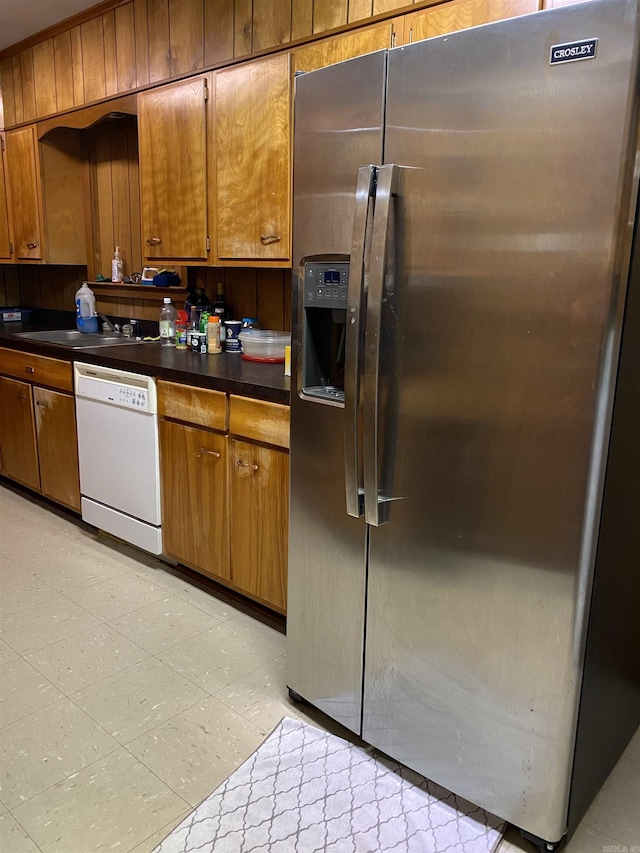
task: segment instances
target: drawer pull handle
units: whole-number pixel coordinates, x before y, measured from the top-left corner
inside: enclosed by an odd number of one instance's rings
[[[281,242],[281,235],[262,235],[260,239],[263,245],[269,245],[275,243]]]
[[[162,242],[161,238],[157,237],[151,237],[146,239],[148,244],[153,246],[158,245]]]
[[[29,400],[28,396],[26,396],[22,394],[17,394],[17,399],[21,399],[22,400],[27,401]]]
[[[200,452],[197,456],[197,458],[201,458],[206,455],[215,456],[213,457],[219,458],[221,457],[221,453],[201,447]]]
[[[35,368],[27,365],[26,367],[25,365],[25,372],[29,374],[34,374],[35,372]]]
[[[259,466],[254,464],[242,462],[241,460],[238,460],[236,464],[240,467],[250,468],[256,471],[259,470]]]
[[[48,407],[48,403],[44,401],[36,401],[36,405],[46,408]]]
[[[38,245],[38,243],[36,242],[30,242],[26,244],[28,249],[31,250],[35,249]]]

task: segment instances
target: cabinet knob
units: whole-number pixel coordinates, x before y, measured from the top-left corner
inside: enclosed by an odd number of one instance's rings
[[[197,456],[197,458],[201,458],[206,455],[215,456],[213,457],[220,458],[222,453],[206,449],[208,448],[201,447],[200,452]]]
[[[260,237],[262,245],[268,245],[282,241],[281,240],[281,235],[263,235]]]
[[[259,466],[255,464],[247,463],[243,462],[239,459],[236,464],[240,467],[243,467],[252,469],[256,471],[259,470]]]
[[[29,374],[34,374],[35,372],[35,368],[31,366],[27,365],[26,367],[25,365],[25,372]]]
[[[26,244],[28,249],[31,250],[35,249],[38,245],[38,243],[36,242],[30,242]]]
[[[148,244],[153,246],[158,245],[162,242],[161,238],[157,237],[151,237],[146,239]]]

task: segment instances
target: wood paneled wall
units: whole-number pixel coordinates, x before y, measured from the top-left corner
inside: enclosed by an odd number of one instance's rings
[[[91,18],[87,12],[75,17],[81,22],[66,29],[53,27],[49,38],[26,40],[22,50],[15,52],[10,48],[3,52],[0,62],[0,74],[5,128],[31,121],[123,93],[273,48],[401,8],[410,10],[414,4],[411,0],[127,0],[113,0],[113,4],[99,4],[102,12]]]

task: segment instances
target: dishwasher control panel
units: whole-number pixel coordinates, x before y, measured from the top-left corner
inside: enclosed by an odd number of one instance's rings
[[[147,414],[155,414],[157,410],[156,388],[154,378],[90,365],[75,364],[75,390],[76,396]]]

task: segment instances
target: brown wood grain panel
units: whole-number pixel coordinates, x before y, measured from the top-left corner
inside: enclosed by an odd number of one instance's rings
[[[100,134],[92,140],[92,182],[94,197],[92,208],[94,231],[95,272],[107,276],[110,280],[110,263],[115,244],[115,239],[113,225],[113,198],[111,164],[111,138],[109,134]]]
[[[118,89],[116,47],[115,11],[110,11],[102,16],[104,47],[105,75],[105,94],[109,96],[117,93]]]
[[[295,71],[309,71],[326,66],[367,53],[390,47],[392,38],[393,26],[389,21],[381,24],[342,35],[313,42],[294,51],[293,56]]]
[[[204,37],[205,65],[212,65],[233,58],[234,28],[234,0],[204,0]]]
[[[42,494],[77,511],[80,511],[80,494],[75,409],[73,396],[34,386],[33,393],[41,486]]]
[[[230,517],[231,555],[231,577],[233,586],[284,613],[286,607],[287,573],[289,456],[287,452],[231,439],[230,478],[231,504]]]
[[[292,0],[253,0],[253,37],[252,48],[254,52],[274,47],[289,42],[291,38],[291,26]]]
[[[252,51],[253,21],[253,17],[252,0],[234,0],[234,57],[246,55]]]
[[[228,396],[223,392],[159,380],[158,385],[158,411],[160,416],[177,420],[185,421],[186,423],[223,431],[228,430]]]
[[[170,41],[171,59],[170,65],[172,77],[195,71],[202,68],[204,63],[204,5],[203,0],[169,0]]]
[[[307,37],[311,35],[313,31],[313,0],[292,0],[291,38],[294,40]]]
[[[4,113],[4,126],[9,127],[16,123],[16,108],[14,91],[13,72],[13,67],[11,58],[7,58],[0,62],[0,87],[2,92],[2,96]]]
[[[86,102],[98,101],[106,97],[105,66],[105,48],[102,16],[101,16],[81,24],[83,60],[84,94]]]
[[[229,433],[284,448],[289,448],[290,406],[263,401],[231,394],[229,410]]]
[[[147,0],[133,0],[134,21],[135,29],[135,51],[136,73],[136,82],[138,87],[144,86],[149,83],[149,44]]]
[[[74,104],[72,56],[70,31],[66,31],[53,38],[55,73],[56,100],[58,112],[73,108]]]
[[[287,313],[285,303],[285,291],[289,289],[286,280],[291,277],[283,270],[257,270],[257,288],[258,316],[263,329],[288,330],[290,326],[290,307]]]
[[[373,0],[373,7],[372,14],[376,15],[395,10],[410,5],[406,0]]]
[[[128,132],[127,138],[129,169],[129,195],[131,230],[131,269],[135,272],[142,272],[143,268],[141,234],[141,216],[140,201],[139,168],[138,137],[137,126]]]
[[[348,11],[348,22],[355,22],[372,16],[372,4],[373,0],[349,0]]]
[[[3,473],[8,476],[34,489],[39,490],[40,485],[35,426],[34,409],[30,384],[5,377],[0,376],[0,410],[2,414],[0,421],[0,444],[3,456]]]
[[[72,58],[72,73],[74,102],[75,106],[82,106],[85,102],[84,79],[83,67],[84,63],[83,58],[82,32],[80,26],[70,29],[71,50]]]
[[[42,169],[41,185],[46,212],[44,219],[46,254],[46,261],[55,264],[83,264],[87,262],[85,235],[85,175],[84,170],[87,157],[85,139],[80,131],[62,127],[51,132],[39,142],[39,153]]]
[[[19,53],[11,57],[13,75],[14,93],[15,120],[17,124],[24,122],[23,96],[22,89],[22,76],[20,58]]]
[[[73,392],[73,379],[71,362],[5,348],[0,348],[0,372],[18,379],[22,379],[59,390]],[[39,267],[31,267],[28,274],[39,275]]]
[[[567,6],[572,5],[578,2],[581,2],[581,0],[542,0],[542,9],[549,9]]]
[[[153,82],[169,78],[171,73],[170,62],[169,0],[147,0],[149,51],[149,81]]]
[[[449,2],[407,15],[405,19],[405,31],[407,40],[412,42],[499,20],[538,11],[538,0],[452,0]]]
[[[216,169],[217,197],[226,200],[217,210],[217,249],[219,258],[262,260],[288,259],[290,251],[290,83],[288,54],[279,54],[259,61],[242,64],[216,74]]]
[[[20,53],[21,84],[22,90],[23,112],[23,122],[32,121],[37,117],[36,107],[35,82],[33,60],[33,50],[29,48]]]
[[[33,46],[33,62],[35,89],[36,113],[39,118],[57,112],[56,84],[54,49],[53,39],[48,39]]]
[[[43,258],[40,185],[40,169],[36,146],[35,130],[32,125],[6,133],[6,159],[10,192],[12,219],[16,258],[36,260]]]
[[[116,61],[117,65],[117,90],[122,93],[136,87],[136,54],[134,9],[133,2],[115,8]]]
[[[228,581],[230,577],[229,556],[228,460],[229,452],[228,436],[162,420],[159,427],[162,495],[163,545],[166,552],[178,560],[213,577],[220,577]]]
[[[346,25],[348,16],[348,0],[314,0],[313,9],[313,33],[318,33],[336,27]]]
[[[12,254],[8,199],[8,186],[5,163],[6,158],[4,150],[4,134],[0,134],[0,140],[2,144],[0,154],[0,261],[6,262],[12,260]],[[0,274],[4,268],[0,265]],[[8,304],[5,300],[4,305]]]
[[[126,130],[115,131],[111,136],[111,183],[113,202],[113,244],[120,246],[123,263],[123,272],[126,277],[136,270],[133,258],[133,243],[140,244],[140,231],[134,234],[131,218],[131,195],[132,191],[131,180],[129,142]]]

